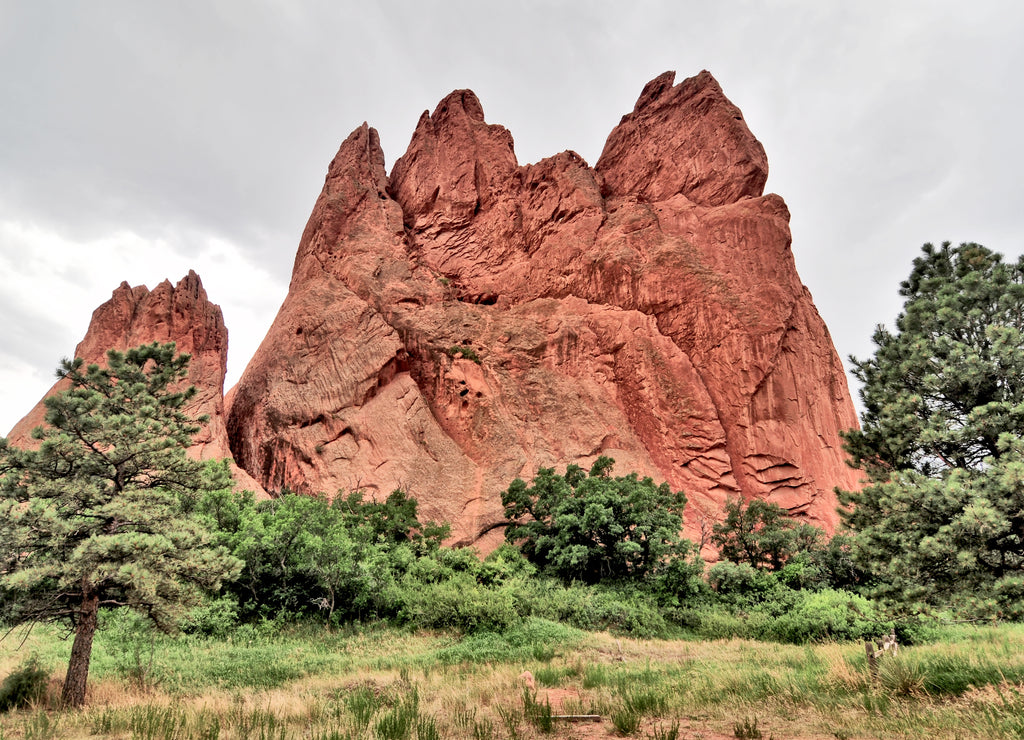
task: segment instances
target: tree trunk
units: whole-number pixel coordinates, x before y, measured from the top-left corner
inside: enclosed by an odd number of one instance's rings
[[[80,707],[85,703],[86,688],[91,656],[93,638],[98,625],[98,595],[84,592],[67,672],[62,692],[62,706],[67,707]]]

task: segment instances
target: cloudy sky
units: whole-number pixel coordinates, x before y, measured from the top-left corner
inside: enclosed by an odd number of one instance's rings
[[[771,168],[767,189],[783,196],[791,209],[795,261],[842,355],[870,356],[873,327],[893,320],[900,307],[897,287],[924,241],[976,241],[1013,257],[1021,252],[1024,88],[1024,2],[875,0],[537,1],[176,0],[167,3],[132,0],[0,0],[0,433],[5,433],[46,391],[59,358],[72,354],[94,310],[121,281],[150,286],[197,270],[212,300],[222,306],[230,333],[229,384],[237,380],[284,297],[298,240],[336,148],[364,119],[379,130],[389,167],[405,150],[419,115],[453,89],[471,87],[480,97],[488,120],[512,131],[520,164],[573,148],[593,165],[619,116],[630,111],[645,82],[666,70],[677,70],[677,80],[710,69],[766,148]]]

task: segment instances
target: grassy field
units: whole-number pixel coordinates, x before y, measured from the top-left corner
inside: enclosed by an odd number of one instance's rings
[[[950,627],[939,643],[903,649],[898,657],[881,660],[878,678],[870,679],[862,644],[796,646],[740,641],[641,641],[588,633],[536,619],[503,634],[412,633],[378,626],[333,633],[314,628],[241,628],[228,640],[158,637],[116,620],[96,640],[87,708],[69,713],[54,709],[70,643],[46,628],[10,633],[0,644],[0,676],[6,676],[32,655],[52,673],[48,697],[36,708],[0,714],[0,740],[19,738],[280,738],[412,740],[630,736],[652,740],[743,738],[1024,738],[1024,628],[1017,626]],[[571,722],[553,715],[598,714],[600,722]],[[524,670],[533,673],[535,693],[525,687]]]

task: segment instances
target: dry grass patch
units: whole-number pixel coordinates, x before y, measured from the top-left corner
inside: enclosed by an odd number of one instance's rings
[[[537,651],[528,637],[477,635],[465,638],[443,633],[412,634],[382,629],[348,635],[303,632],[256,637],[251,644],[181,641],[161,643],[156,660],[171,677],[142,688],[107,663],[90,684],[89,707],[76,713],[17,712],[0,716],[1,740],[53,737],[194,739],[250,737],[391,740],[530,740],[547,737],[601,740],[620,732],[641,740],[709,740],[733,736],[736,727],[757,727],[764,738],[1001,738],[1024,737],[1024,658],[1018,652],[1022,630],[1006,627],[987,634],[970,633],[960,642],[906,649],[890,666],[891,678],[870,681],[861,644],[794,646],[727,640],[710,642],[640,641],[599,633],[560,640],[556,627],[540,625]],[[44,630],[22,647],[10,641],[0,642],[0,670],[11,671],[32,651],[55,663],[64,648],[47,643]],[[600,724],[572,724],[543,718],[546,703],[554,714],[601,714]],[[221,658],[254,673],[225,682]],[[530,670],[537,678],[536,693],[524,696],[523,670]],[[54,668],[50,695],[57,697],[61,670]],[[270,682],[258,672],[296,677]]]

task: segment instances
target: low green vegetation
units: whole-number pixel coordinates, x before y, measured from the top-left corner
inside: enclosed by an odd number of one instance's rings
[[[461,358],[469,360],[477,364],[481,364],[481,359],[476,351],[472,347],[464,345],[453,345],[448,350],[448,354],[453,358]]]
[[[179,625],[188,634],[220,637],[243,625],[317,623],[333,628],[379,620],[398,626],[471,635],[518,628],[534,617],[586,631],[603,630],[639,637],[745,638],[797,643],[860,639],[896,629],[904,640],[920,641],[925,632],[920,620],[896,620],[879,605],[854,592],[858,575],[846,564],[845,544],[796,529],[774,509],[762,506],[759,536],[789,543],[756,568],[743,557],[737,562],[724,560],[706,570],[693,545],[679,537],[679,516],[662,499],[679,496],[632,475],[613,479],[607,472],[612,461],[602,458],[589,475],[571,468],[567,479],[542,469],[531,488],[515,482],[505,500],[510,511],[521,517],[529,498],[546,486],[551,493],[547,512],[533,502],[534,520],[509,530],[508,542],[482,560],[473,549],[441,547],[448,528],[418,521],[416,500],[398,490],[382,502],[365,501],[359,493],[327,499],[290,494],[262,502],[218,490],[194,500],[192,514],[212,532],[213,540],[243,563],[239,576],[226,582],[221,593],[190,613]],[[734,503],[730,510],[746,518],[746,505]],[[624,544],[609,556],[605,540]],[[720,536],[730,536],[727,522],[717,529]]]
[[[30,657],[26,662],[16,668],[5,677],[0,685],[0,713],[6,712],[12,709],[25,708],[39,703],[45,698],[48,680],[47,671],[42,668],[34,657]]]

